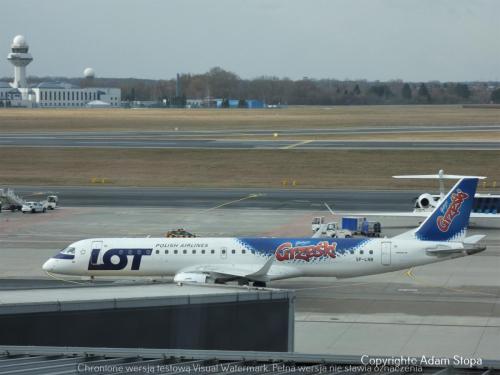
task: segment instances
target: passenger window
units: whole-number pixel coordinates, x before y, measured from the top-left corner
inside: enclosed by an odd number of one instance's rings
[[[221,252],[222,254],[226,254],[226,250],[224,248]]]
[[[196,250],[192,250],[192,254],[196,254]]]
[[[360,254],[363,255],[364,253],[364,251],[362,250],[360,250]]]
[[[354,254],[354,250],[350,250],[350,253],[353,254]]]
[[[242,254],[244,254],[246,253],[246,250],[242,249],[241,253],[242,251]]]
[[[369,250],[369,254],[373,254],[373,250]]]
[[[211,252],[211,254],[215,254],[215,250],[212,249]]]
[[[159,254],[159,250],[156,250],[156,254]]]
[[[183,250],[183,254],[187,254],[187,250]]]
[[[234,253],[236,252],[233,248],[232,253],[232,254],[236,254]]]
[[[164,253],[167,254],[170,252],[167,250],[166,249]]]
[[[201,250],[201,253],[204,254],[205,254],[205,250]]]
[[[178,254],[178,250],[174,250],[174,254]]]

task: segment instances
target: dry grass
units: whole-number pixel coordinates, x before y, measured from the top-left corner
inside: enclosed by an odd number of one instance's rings
[[[341,106],[337,107],[291,107],[286,109],[244,110],[164,109],[8,109],[0,110],[0,132],[63,131],[102,131],[153,130],[171,130],[178,127],[183,130],[208,129],[270,129],[327,128],[357,126],[431,125],[484,124],[500,123],[500,110],[466,109],[456,106]]]
[[[389,177],[395,174],[416,173],[431,173],[442,167],[452,173],[471,174],[482,174],[490,177],[489,181],[500,181],[500,171],[498,167],[499,151],[403,151],[343,151],[315,150],[216,150],[135,150],[20,148],[0,148],[0,158],[2,162],[2,180],[4,185],[88,185],[93,177],[107,178],[110,184],[124,186],[249,187],[281,187],[283,180],[296,180],[299,188],[405,188],[436,187],[435,181],[422,181],[420,185],[405,180],[395,181]]]

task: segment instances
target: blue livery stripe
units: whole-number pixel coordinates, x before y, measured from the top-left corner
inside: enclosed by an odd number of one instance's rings
[[[369,241],[369,239],[344,239],[322,238],[237,238],[236,240],[246,249],[264,257],[275,257],[277,261],[295,261],[316,262],[330,260],[339,256],[343,256],[351,253]]]

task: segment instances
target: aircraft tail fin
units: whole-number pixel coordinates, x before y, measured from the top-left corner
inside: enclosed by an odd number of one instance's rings
[[[415,237],[421,240],[436,241],[461,241],[465,238],[466,230],[468,225],[478,181],[478,178],[462,178],[457,183],[440,202],[439,204],[420,226],[415,231]]]

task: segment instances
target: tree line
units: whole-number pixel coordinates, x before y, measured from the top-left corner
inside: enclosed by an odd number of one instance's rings
[[[122,101],[150,101],[167,102],[173,104],[183,104],[186,99],[198,99],[211,98],[247,100],[252,99],[261,100],[268,104],[309,105],[359,105],[394,104],[437,104],[500,103],[500,84],[496,82],[406,82],[395,80],[385,82],[360,80],[312,79],[306,77],[296,80],[271,76],[264,76],[253,79],[242,79],[236,74],[216,67],[203,74],[180,74],[180,93],[176,92],[176,79],[156,80],[125,78],[98,78],[90,79],[55,77],[30,77],[30,84],[50,80],[58,80],[86,86],[119,87],[122,91]]]

